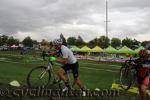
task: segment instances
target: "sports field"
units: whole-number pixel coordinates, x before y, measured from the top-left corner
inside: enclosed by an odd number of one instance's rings
[[[2,88],[11,87],[8,85],[11,81],[16,80],[22,85],[20,86],[26,86],[26,78],[30,70],[36,66],[45,65],[48,63],[44,61],[43,60],[41,56],[40,58],[40,54],[35,55],[37,54],[20,55],[19,53],[15,52],[6,52],[0,51],[0,87]],[[93,61],[80,60],[79,62],[80,66],[79,70],[80,76],[80,78],[82,82],[86,87],[87,89],[94,90],[95,88],[104,89],[111,89],[112,83],[117,83],[118,81],[119,74],[119,70],[121,66],[121,64],[109,63],[101,63]],[[79,97],[65,98],[65,100],[71,100],[69,99],[78,100],[121,100],[128,100],[126,99],[133,100],[137,100],[137,95],[128,93],[122,94],[122,92],[119,96],[113,97],[87,97],[83,98]],[[50,97],[39,97],[35,98],[31,97],[24,97],[20,100],[52,100],[48,98]],[[17,100],[17,97],[12,98],[10,97],[0,97],[4,99],[0,99],[1,100],[10,100],[10,98],[16,100]],[[56,71],[60,66],[59,64],[55,64],[54,68],[55,68]],[[55,100],[63,100],[63,98],[52,98]]]

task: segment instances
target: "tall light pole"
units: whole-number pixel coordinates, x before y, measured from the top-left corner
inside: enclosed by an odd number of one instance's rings
[[[105,19],[106,25],[106,37],[108,37],[108,22],[111,22],[109,21],[108,20],[108,1],[106,0],[106,21]]]

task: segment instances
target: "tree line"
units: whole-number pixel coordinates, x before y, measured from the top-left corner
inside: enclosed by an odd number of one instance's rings
[[[78,38],[72,37],[70,37],[66,40],[69,45],[75,45],[80,47],[81,45],[81,47],[85,45],[86,45],[91,48],[96,47],[94,46],[99,46],[104,49],[104,48],[108,48],[106,47],[111,46],[117,49],[121,47],[122,46],[126,46],[132,49],[135,49],[141,46],[145,47],[146,45],[150,44],[150,41],[145,41],[141,42],[135,39],[132,39],[127,37],[122,40],[118,38],[114,38],[110,39],[108,37],[104,36],[100,36],[99,38],[95,38],[92,40],[88,42],[85,42],[80,35],[79,37],[78,35]]]
[[[63,40],[63,44],[66,45],[72,46],[74,45],[80,47],[85,46],[85,45],[91,48],[95,47],[96,46],[100,46],[102,48],[106,48],[111,45],[112,47],[117,48],[121,47],[122,46],[126,46],[132,49],[135,49],[139,47],[140,46],[144,46],[144,47],[148,44],[150,44],[150,41],[145,41],[141,42],[135,39],[132,39],[127,37],[122,40],[118,38],[113,38],[111,39],[105,36],[100,36],[99,38],[95,38],[88,42],[85,42],[83,38],[79,35],[78,37],[70,37],[66,39],[63,35],[64,34],[60,34],[60,38]],[[24,45],[25,46],[29,47],[33,47],[34,43],[36,45],[41,44],[43,46],[48,46],[51,42],[52,41],[48,41],[44,39],[40,42],[36,41],[38,40],[33,40],[32,38],[28,36],[26,37],[21,41],[18,40],[20,39],[17,39],[12,36],[1,35],[0,38],[0,46],[5,45],[11,46],[12,45],[19,45],[20,43]]]

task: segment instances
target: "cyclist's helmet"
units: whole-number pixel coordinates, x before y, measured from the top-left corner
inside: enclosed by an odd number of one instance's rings
[[[58,45],[62,45],[63,42],[62,39],[56,39],[53,41],[53,45],[58,46]]]
[[[148,55],[148,51],[145,49],[143,49],[139,51],[139,56],[143,58],[147,57]]]

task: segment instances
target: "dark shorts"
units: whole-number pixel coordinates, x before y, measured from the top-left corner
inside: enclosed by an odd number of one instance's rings
[[[79,65],[77,61],[76,63],[72,64],[66,64],[60,68],[63,68],[65,71],[66,72],[70,70],[72,70],[72,72],[75,80],[78,76],[78,69]]]

